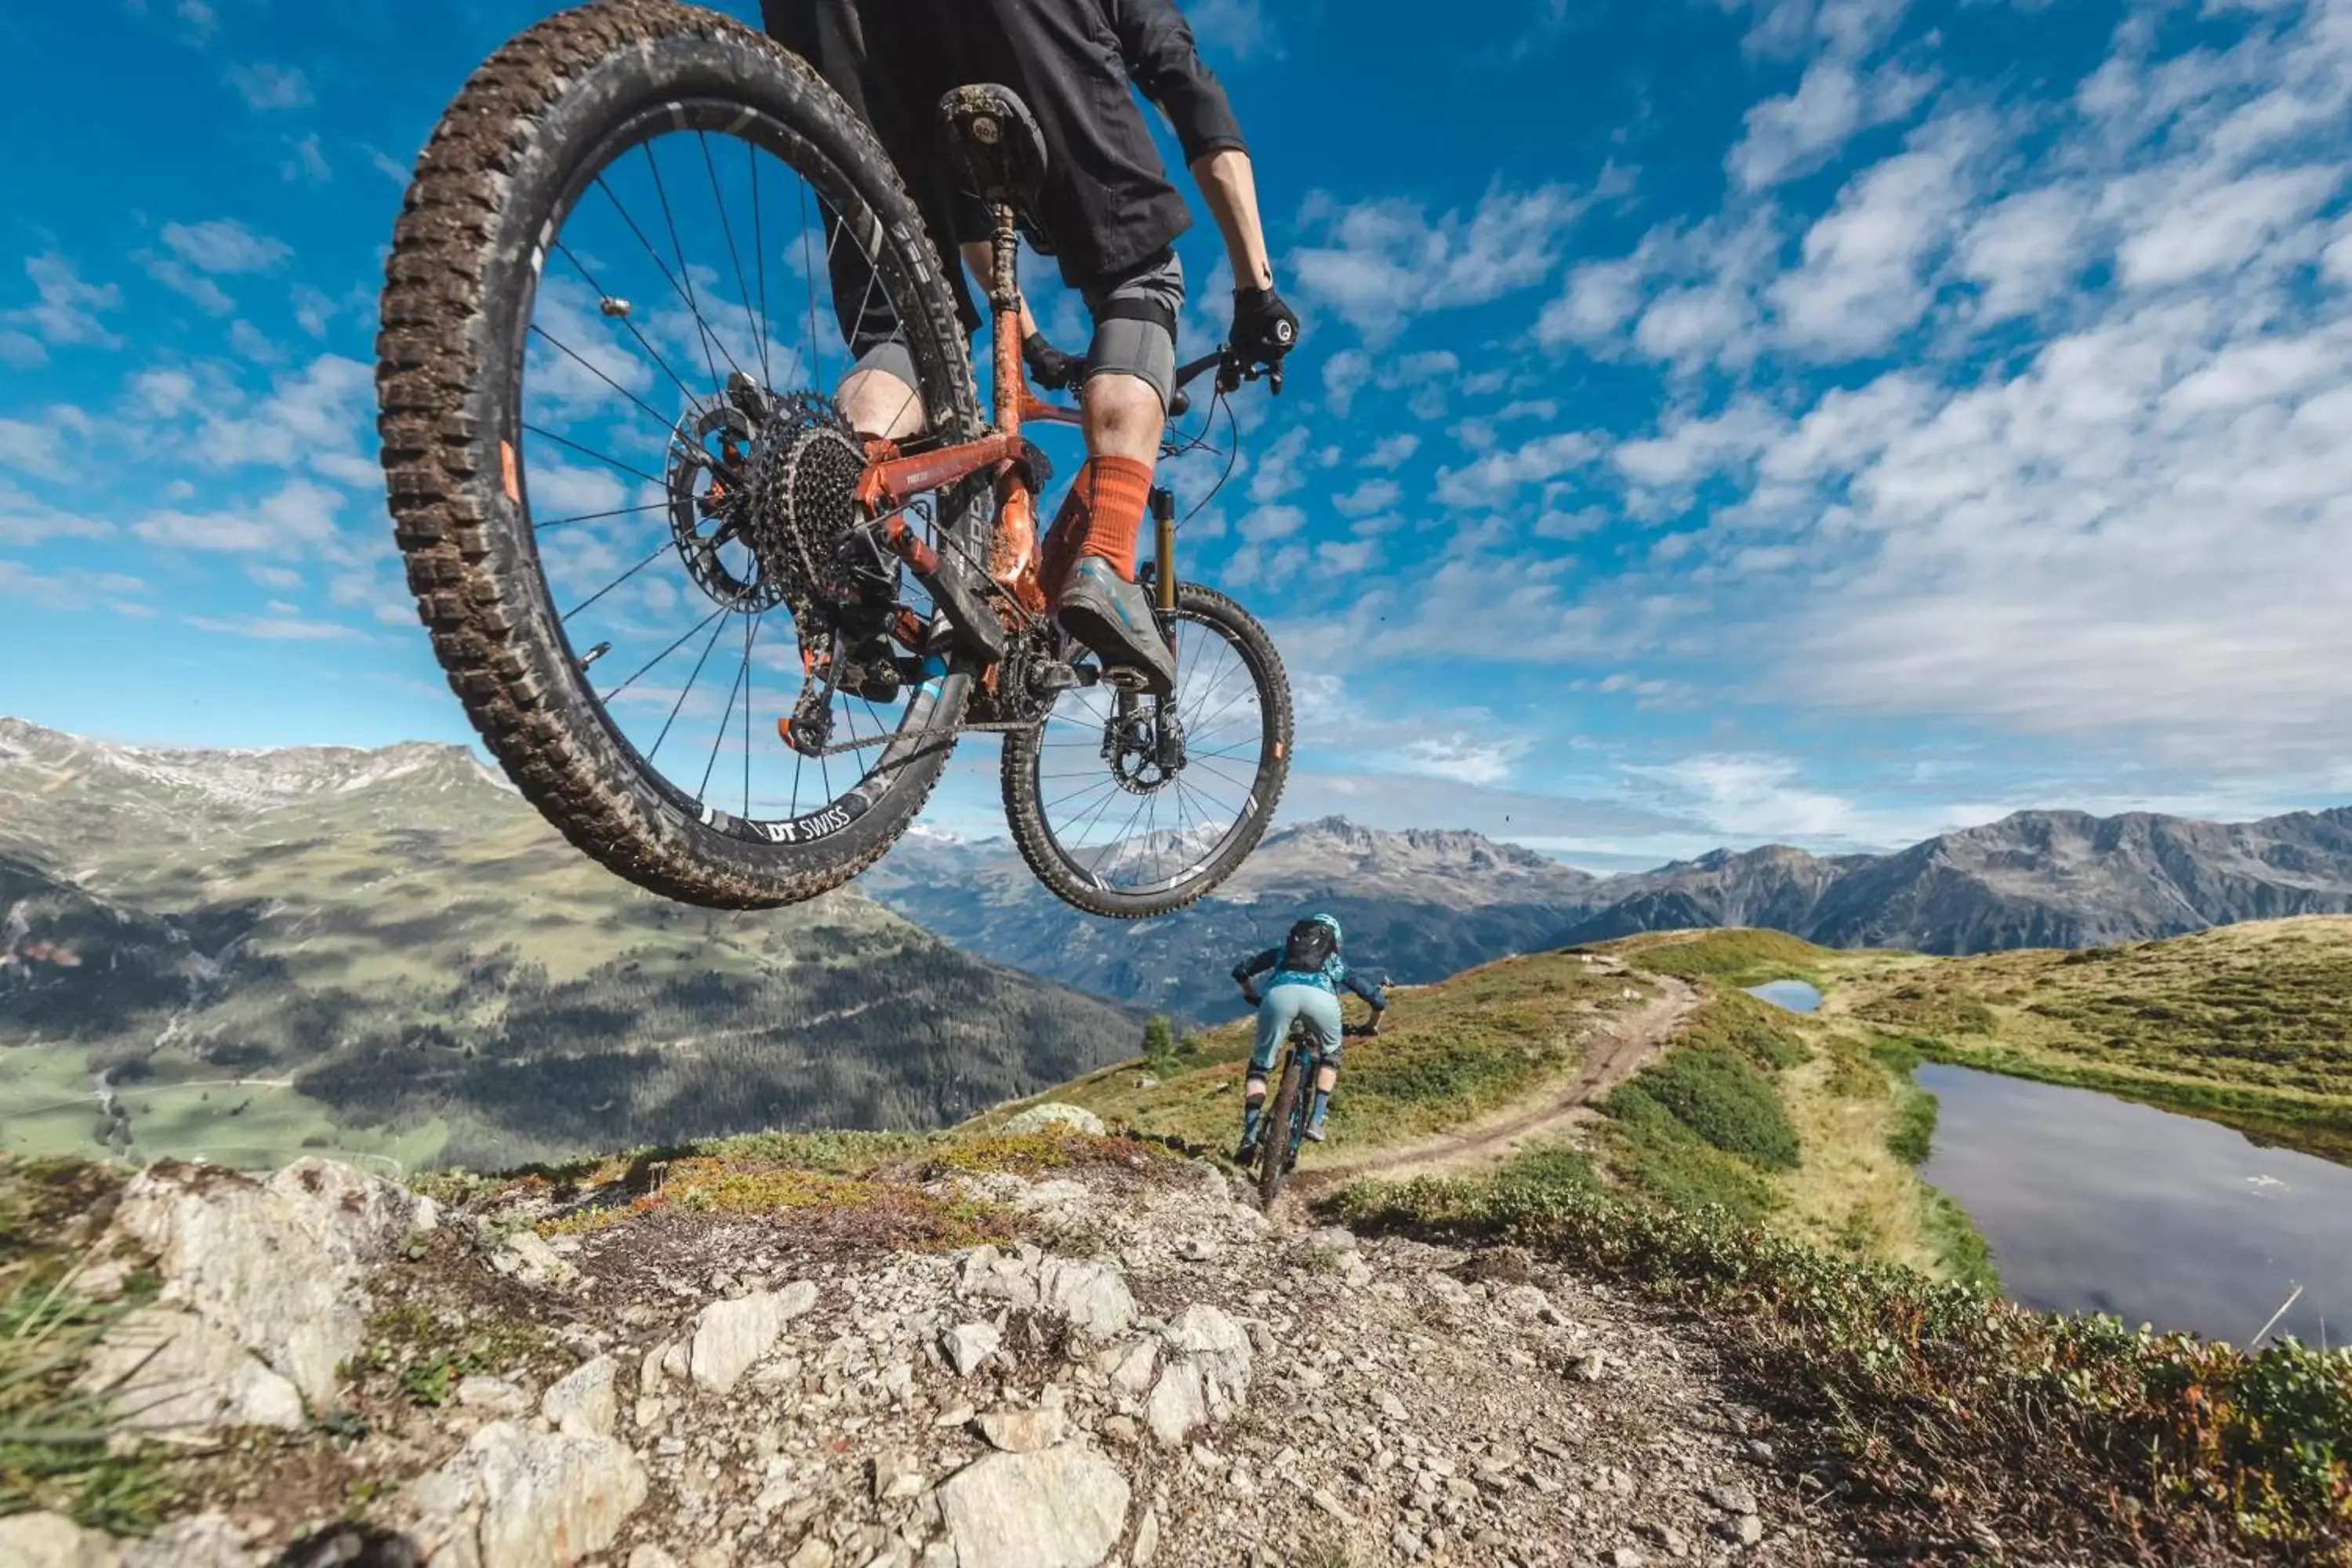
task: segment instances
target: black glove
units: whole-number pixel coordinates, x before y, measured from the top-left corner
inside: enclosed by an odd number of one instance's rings
[[[1278,373],[1284,357],[1297,346],[1300,333],[1299,318],[1272,289],[1235,289],[1234,320],[1230,345],[1234,354],[1251,368],[1262,364]]]
[[[1031,377],[1042,390],[1060,390],[1077,385],[1083,376],[1086,363],[1083,357],[1068,354],[1055,347],[1040,332],[1032,332],[1025,338],[1023,347],[1023,357]]]

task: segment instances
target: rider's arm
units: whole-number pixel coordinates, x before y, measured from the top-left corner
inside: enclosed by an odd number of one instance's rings
[[[1233,979],[1246,986],[1254,976],[1274,969],[1280,963],[1279,950],[1268,948],[1236,964],[1232,972]]]
[[[1366,978],[1359,972],[1350,970],[1342,982],[1346,987],[1370,1005],[1374,1014],[1373,1023],[1377,1024],[1380,1016],[1386,1010],[1387,1005],[1382,989],[1377,982]]]
[[[1188,163],[1225,242],[1237,289],[1271,289],[1273,279],[1255,195],[1254,171],[1238,122],[1223,88],[1200,57],[1192,30],[1171,0],[1110,0],[1106,7],[1118,37],[1122,58],[1139,89],[1166,112]]]
[[[1253,163],[1246,153],[1235,147],[1211,153],[1190,166],[1223,238],[1238,289],[1271,289],[1274,280],[1255,192]]]

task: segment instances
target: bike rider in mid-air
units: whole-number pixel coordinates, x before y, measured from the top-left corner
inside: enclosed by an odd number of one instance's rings
[[[979,326],[957,250],[982,279],[991,275],[988,215],[958,185],[943,147],[938,104],[954,88],[992,82],[1012,88],[1032,110],[1046,147],[1045,179],[1024,226],[1057,255],[1064,279],[1083,295],[1096,327],[1083,363],[1053,350],[1024,312],[1029,370],[1046,386],[1077,383],[1087,458],[1046,541],[1040,579],[1065,631],[1111,666],[1133,670],[1162,696],[1174,685],[1174,660],[1137,579],[1137,544],[1173,388],[1176,326],[1185,285],[1171,242],[1192,223],[1184,200],[1169,180],[1129,83],[1165,111],[1224,240],[1235,280],[1231,350],[1250,368],[1278,368],[1298,338],[1299,321],[1275,291],[1249,157],[1224,89],[1200,58],[1191,29],[1172,0],[761,0],[767,31],[811,63],[876,132],[922,213],[969,331]],[[897,440],[926,428],[913,362],[888,310],[861,313],[870,277],[856,245],[835,243],[828,214],[828,249],[836,309],[856,362],[836,393],[845,414],[862,436]]]
[[[1246,1166],[1256,1153],[1268,1081],[1277,1050],[1294,1022],[1303,1019],[1318,1038],[1322,1064],[1315,1089],[1306,1137],[1322,1142],[1329,1100],[1336,1085],[1342,1047],[1342,1022],[1339,992],[1347,988],[1369,1004],[1373,1011],[1365,1033],[1377,1035],[1387,1005],[1380,984],[1349,970],[1340,954],[1343,934],[1339,921],[1327,913],[1318,913],[1293,925],[1281,949],[1269,948],[1236,964],[1231,973],[1250,1003],[1259,1008],[1255,1047],[1246,1080],[1243,1133],[1234,1162]],[[1255,975],[1274,971],[1262,1000],[1253,984]]]

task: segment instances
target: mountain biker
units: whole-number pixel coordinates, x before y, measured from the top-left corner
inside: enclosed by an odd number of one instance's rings
[[[980,279],[992,272],[989,217],[950,173],[936,106],[953,87],[994,81],[1013,89],[1034,113],[1046,142],[1047,166],[1029,237],[1057,255],[1063,279],[1083,295],[1096,328],[1083,362],[1051,347],[1022,305],[1025,363],[1044,386],[1077,384],[1087,457],[1046,540],[1041,564],[1043,584],[1063,628],[1105,663],[1141,673],[1149,690],[1164,695],[1174,687],[1174,659],[1137,581],[1136,551],[1173,384],[1177,318],[1185,288],[1172,242],[1192,222],[1183,199],[1169,181],[1129,82],[1165,113],[1223,238],[1236,283],[1230,347],[1252,367],[1277,368],[1298,337],[1299,320],[1276,291],[1256,200],[1253,166],[1224,90],[1200,58],[1189,26],[1172,0],[761,0],[767,31],[811,63],[876,132],[923,214],[968,331],[981,323],[961,268],[944,263],[950,241]],[[887,304],[874,309],[871,268],[826,212],[827,250],[836,309],[856,362],[835,394],[851,424],[867,438],[903,439],[926,428],[913,361]]]
[[[1269,1074],[1278,1047],[1295,1021],[1304,1018],[1314,1033],[1323,1056],[1306,1135],[1310,1142],[1323,1142],[1329,1100],[1337,1081],[1343,1041],[1339,990],[1348,989],[1367,1002],[1374,1011],[1365,1032],[1377,1035],[1387,1005],[1381,985],[1349,970],[1340,955],[1343,934],[1339,921],[1327,913],[1317,913],[1292,925],[1281,949],[1269,948],[1236,964],[1231,973],[1248,1000],[1259,1008],[1255,1042],[1246,1082],[1243,1135],[1234,1161],[1246,1166],[1256,1152]],[[1273,970],[1263,1001],[1253,985],[1254,976]]]

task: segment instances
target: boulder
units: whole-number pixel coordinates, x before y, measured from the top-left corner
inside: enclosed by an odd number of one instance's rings
[[[617,1425],[619,1407],[616,1382],[617,1366],[613,1357],[607,1355],[596,1357],[574,1369],[550,1387],[541,1400],[541,1413],[547,1421],[560,1431],[580,1436],[612,1436]]]
[[[709,1393],[730,1394],[749,1369],[773,1348],[787,1323],[814,1307],[818,1291],[813,1282],[800,1281],[779,1292],[763,1292],[709,1305],[698,1315],[688,1355],[688,1373],[698,1386]]]
[[[990,1453],[941,1483],[937,1497],[958,1568],[1095,1568],[1117,1545],[1124,1531],[1130,1493],[1126,1476],[1099,1454],[1074,1443],[1031,1453]]]
[[[956,1289],[959,1296],[970,1299],[1002,1300],[1014,1307],[1033,1307],[1038,1304],[1038,1256],[1032,1248],[1007,1255],[992,1246],[982,1245],[963,1255],[959,1270]]]
[[[116,1542],[100,1531],[86,1531],[61,1515],[49,1512],[37,1512],[0,1518],[0,1563],[11,1568],[118,1568],[120,1554]]]
[[[959,1325],[949,1330],[941,1336],[942,1349],[958,1376],[969,1376],[990,1355],[1001,1347],[1001,1331],[991,1323],[976,1322]]]
[[[608,1437],[535,1431],[503,1419],[482,1427],[448,1463],[410,1486],[410,1505],[457,1538],[434,1559],[479,1564],[479,1568],[562,1568],[612,1547],[626,1520],[646,1500],[649,1483],[642,1463],[625,1445]]]
[[[153,1307],[127,1314],[93,1362],[84,1385],[106,1392],[129,1423],[149,1429],[232,1424],[299,1426],[303,1401],[318,1410],[332,1403],[338,1365],[358,1352],[364,1339],[363,1278],[433,1214],[396,1184],[332,1162],[310,1157],[259,1181],[214,1167],[166,1161],[137,1174],[125,1188],[108,1233],[152,1260],[161,1286]]]
[[[1027,1108],[1010,1118],[1000,1127],[1003,1134],[1017,1135],[1053,1131],[1067,1131],[1095,1136],[1105,1135],[1106,1128],[1099,1117],[1084,1108],[1066,1103],[1048,1101]]]
[[[127,1313],[108,1333],[86,1363],[79,1386],[105,1395],[119,1421],[126,1429],[192,1436],[220,1427],[254,1426],[299,1429],[308,1419],[301,1392],[231,1332],[190,1311],[145,1307]]]
[[[1038,1296],[1042,1305],[1063,1315],[1075,1327],[1102,1339],[1123,1333],[1135,1321],[1135,1304],[1119,1270],[1106,1263],[1055,1257],[1045,1259],[1039,1269]]]

